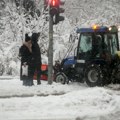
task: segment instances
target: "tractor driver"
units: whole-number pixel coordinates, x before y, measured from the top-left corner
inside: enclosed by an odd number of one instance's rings
[[[92,38],[91,40],[90,36],[82,36],[81,41],[80,47],[80,51],[85,53],[91,50],[92,48]]]
[[[86,36],[82,35],[81,38],[80,46],[79,51],[79,57],[82,58],[89,58],[91,50],[92,50],[92,37],[90,35]]]
[[[93,43],[92,56],[95,57],[100,57],[101,49],[102,40],[102,36],[100,35],[96,35],[94,41],[93,39]]]
[[[101,56],[102,58],[110,63],[111,63],[111,55],[109,50],[108,47],[109,44],[107,43],[109,43],[112,36],[110,38],[109,36],[105,38],[108,38],[106,39],[102,42],[102,51]]]

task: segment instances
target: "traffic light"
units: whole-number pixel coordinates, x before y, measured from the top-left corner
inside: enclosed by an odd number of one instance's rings
[[[49,11],[52,16],[56,15],[59,11],[59,7],[60,3],[59,1],[61,0],[49,0],[50,11]]]
[[[62,8],[60,8],[60,5],[65,5],[63,4],[65,3],[60,0],[49,0],[50,2],[49,1],[50,7],[50,14],[56,19],[53,20],[53,24],[55,24],[59,23],[59,22],[64,20],[64,17],[59,15],[61,14],[59,13],[64,13],[65,10]]]

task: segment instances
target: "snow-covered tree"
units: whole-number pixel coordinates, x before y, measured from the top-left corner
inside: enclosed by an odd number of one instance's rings
[[[22,44],[24,41],[25,33],[29,33],[30,36],[33,32],[40,32],[39,44],[41,48],[43,60],[43,62],[47,62],[48,43],[49,40],[48,35],[49,31],[48,26],[48,21],[45,20],[48,18],[48,11],[44,10],[43,0],[1,0],[0,3],[0,43],[1,41],[0,48],[0,55],[3,62],[0,62],[3,64],[4,68],[10,68],[21,62],[18,58],[19,48]],[[54,56],[54,60],[59,59],[63,59],[70,47],[74,49],[77,41],[78,40],[73,38],[76,38],[75,29],[78,27],[82,27],[86,26],[90,27],[92,24],[96,23],[100,25],[119,25],[120,23],[120,13],[119,15],[120,9],[120,1],[118,0],[86,0],[65,0],[65,6],[64,4],[65,12],[65,20],[56,25],[54,25]],[[17,68],[16,70],[18,74],[19,73],[19,69]],[[76,41],[71,43],[71,39],[72,37],[72,41]],[[7,73],[6,69],[5,69],[5,73]],[[11,74],[16,74],[16,72],[15,72]]]

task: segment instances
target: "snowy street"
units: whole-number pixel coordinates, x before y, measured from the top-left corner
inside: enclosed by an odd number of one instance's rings
[[[120,0],[0,0],[0,120],[120,120],[120,84],[112,84],[104,86],[106,84],[112,82],[120,83]],[[64,85],[60,83],[53,82],[52,85],[48,85],[48,81],[42,80],[40,85],[40,77],[43,79],[40,75],[49,79],[53,78],[57,81],[67,82],[69,80],[74,80],[83,82],[84,78],[86,83],[72,82]],[[33,84],[33,77],[37,77],[37,80],[34,80],[34,86]],[[22,80],[25,78],[23,87],[23,81],[20,80],[20,74]],[[92,87],[95,86],[102,86],[104,87]],[[33,86],[26,86],[28,85],[33,85]]]
[[[64,85],[57,83],[54,82],[52,85],[48,85],[46,81],[42,81],[42,85],[36,85],[36,81],[34,80],[35,85],[31,87],[28,87],[22,86],[22,81],[19,80],[19,77],[1,77],[0,80],[0,120],[120,120],[120,89],[120,85],[111,85],[104,87],[95,87],[91,88],[86,85],[87,84],[78,83],[76,82]]]

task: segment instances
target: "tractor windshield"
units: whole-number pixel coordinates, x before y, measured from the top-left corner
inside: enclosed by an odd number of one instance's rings
[[[95,58],[100,58],[103,53],[109,53],[110,56],[114,56],[116,51],[118,50],[118,40],[117,35],[116,33],[112,33],[98,32],[95,33],[93,32],[89,33],[81,33],[79,40],[78,49],[77,55],[78,59],[83,59],[85,60]]]
[[[84,33],[82,34],[81,35],[79,40],[78,51],[79,56],[78,54],[79,58],[88,59],[86,58],[90,57],[90,52],[92,49],[92,40],[93,42],[92,38],[93,40],[92,35],[91,33]]]
[[[81,42],[80,46],[80,50],[79,48],[80,52],[87,52],[91,50],[92,48],[92,35],[90,34],[83,34],[82,33],[81,38],[80,44]]]

